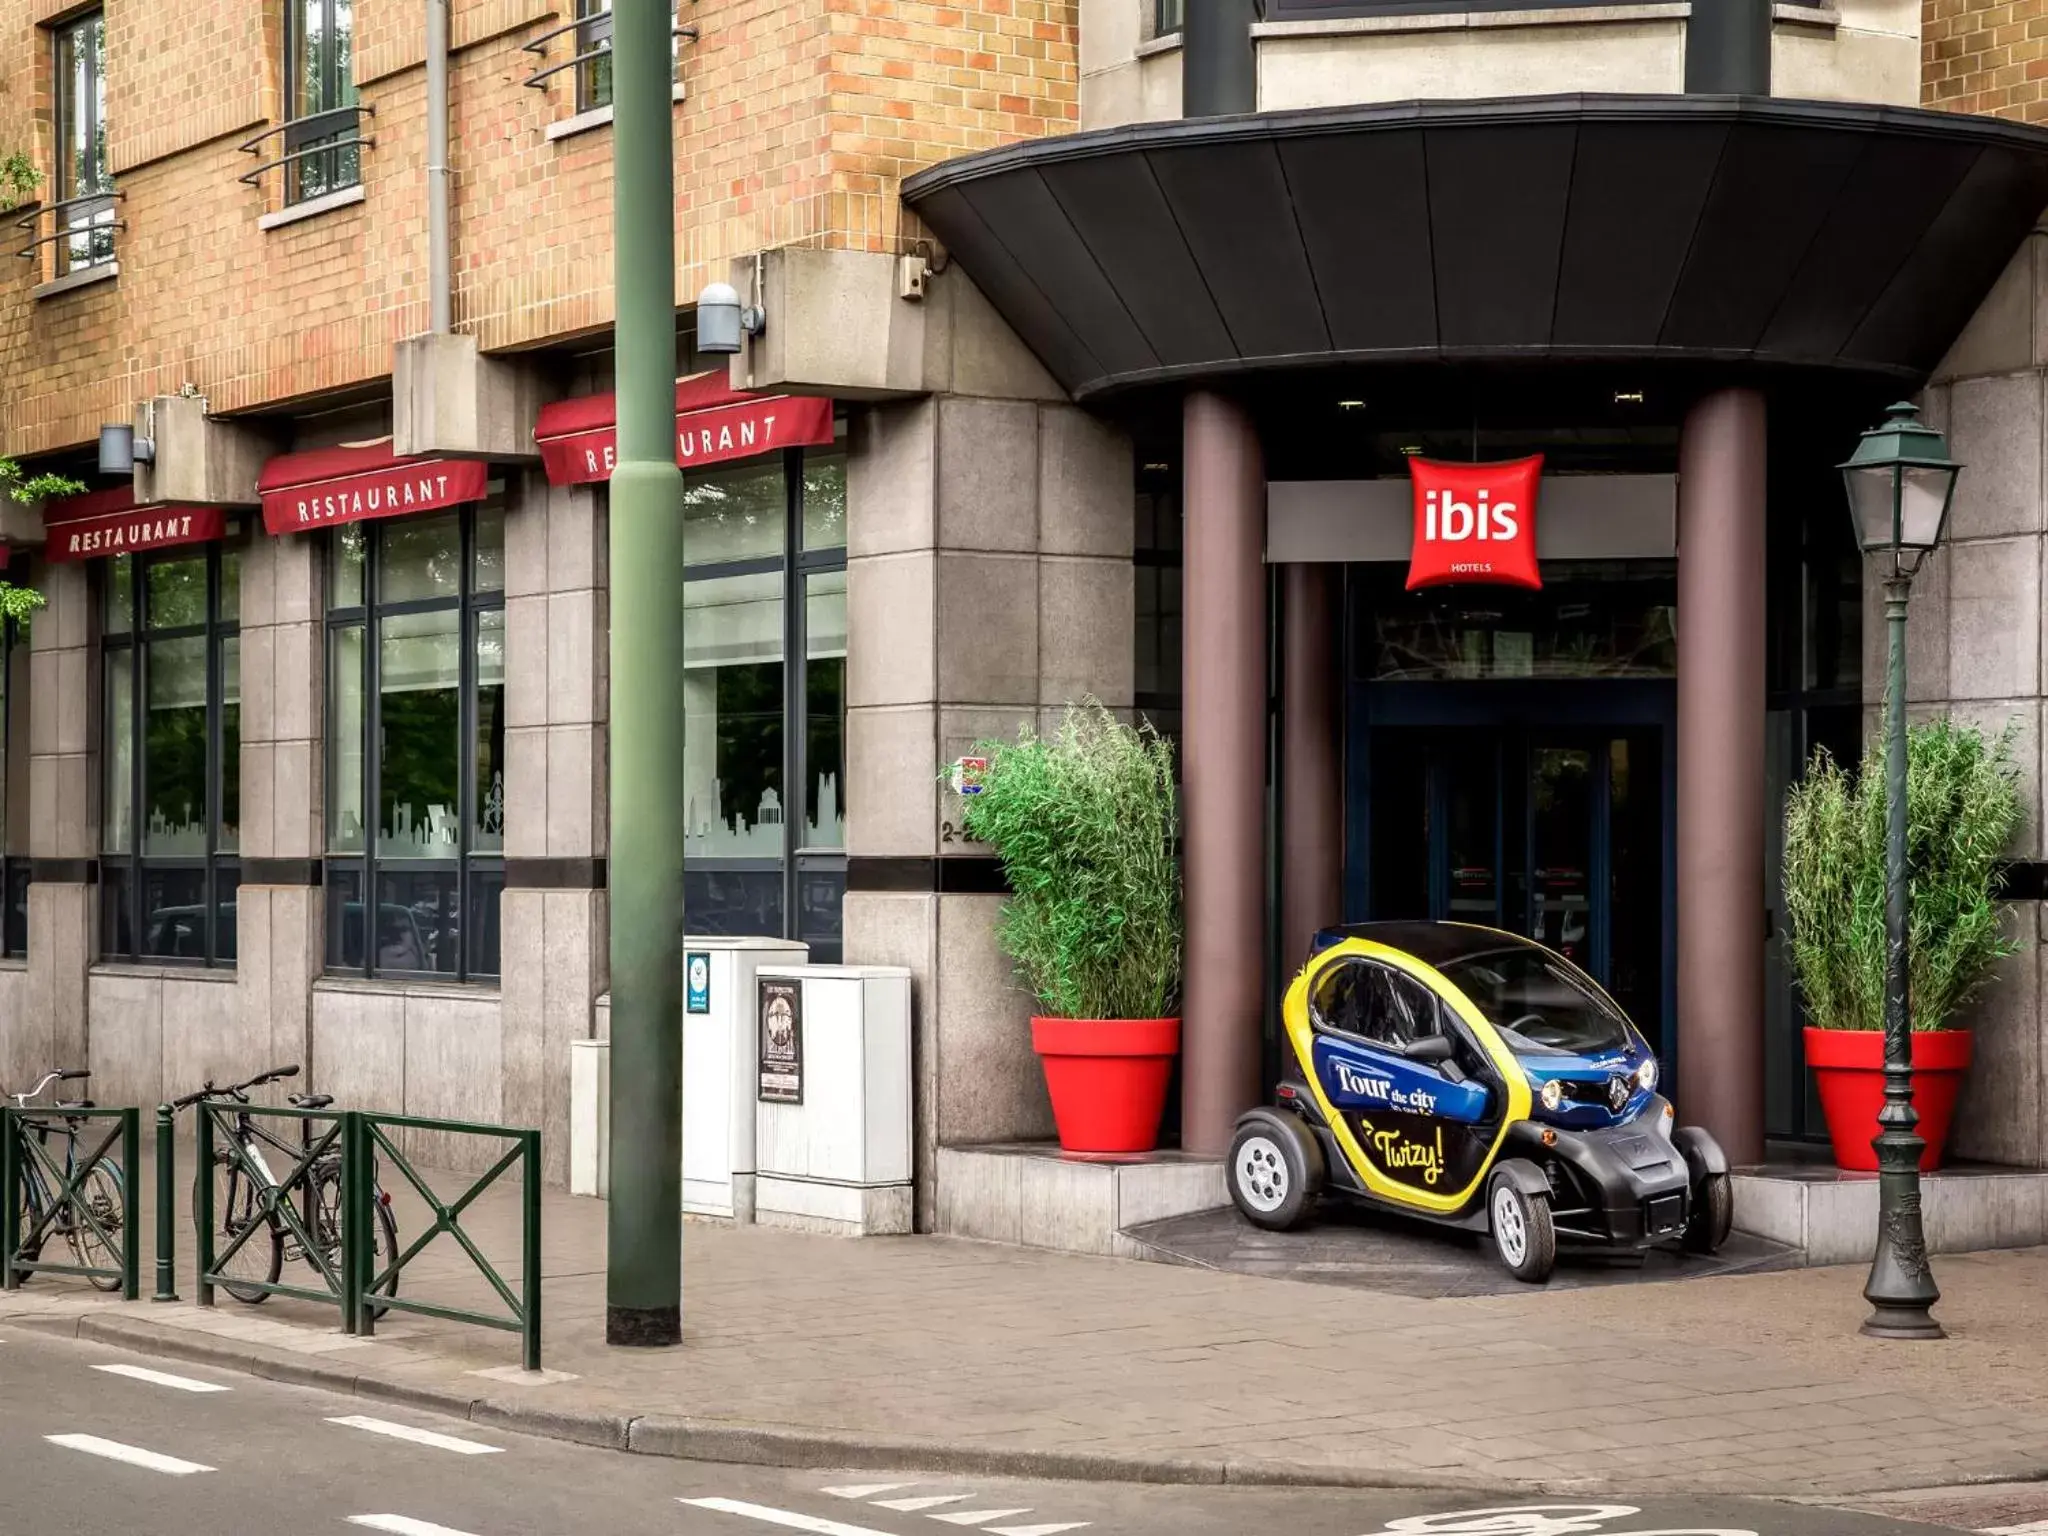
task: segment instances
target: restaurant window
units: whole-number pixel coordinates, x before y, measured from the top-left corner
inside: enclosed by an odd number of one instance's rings
[[[1182,703],[1182,523],[1178,475],[1170,461],[1140,462],[1136,482],[1134,536],[1135,635],[1134,654],[1135,704],[1139,715],[1178,746]]]
[[[0,765],[0,852],[0,900],[4,900],[4,910],[0,910],[0,956],[19,959],[26,955],[28,941],[29,831],[29,648],[26,629],[12,621],[0,622]],[[27,584],[21,572],[8,577],[18,585]]]
[[[108,159],[105,120],[105,31],[103,11],[93,9],[53,29],[54,69],[55,175],[53,179],[56,269],[59,276],[114,260],[115,206]]]
[[[471,510],[345,525],[331,534],[327,603],[327,969],[343,973],[463,980],[496,978],[500,968],[499,896],[503,888],[505,699],[504,510],[495,500]]]
[[[846,585],[845,458],[838,449],[812,449],[686,475],[685,690],[686,922],[691,933],[792,936],[810,944],[814,960],[834,963],[841,955],[840,911],[844,892]]]
[[[239,631],[241,550],[214,544],[159,553],[116,556],[103,566],[101,662],[104,706],[100,949],[105,959],[233,965],[236,958],[236,893],[239,882]]]
[[[353,0],[288,0],[286,11],[286,118],[298,128],[285,134],[286,150],[294,156],[286,165],[287,202],[306,201],[360,184],[360,148],[357,142],[357,91],[353,70]]]

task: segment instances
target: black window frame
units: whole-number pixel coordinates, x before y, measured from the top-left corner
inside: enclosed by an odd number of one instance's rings
[[[97,6],[49,24],[52,80],[53,172],[53,235],[54,275],[60,277],[114,262],[115,223],[114,184],[107,148],[103,110],[106,86],[105,9]],[[82,103],[70,88],[70,73],[64,66],[78,36],[90,28],[97,28],[97,44],[91,55],[95,93]],[[73,114],[82,109],[88,114],[88,124],[98,154],[90,185],[85,185],[71,159]]]
[[[809,820],[808,735],[809,718],[808,585],[811,576],[847,571],[847,546],[844,539],[834,546],[806,550],[803,541],[805,462],[813,456],[835,458],[846,464],[843,434],[828,448],[791,448],[780,451],[785,499],[781,553],[685,565],[685,584],[725,577],[772,574],[780,576],[783,626],[783,844],[779,857],[686,856],[686,874],[781,874],[781,936],[843,949],[843,928],[835,939],[806,934],[802,921],[806,880],[833,883],[843,901],[847,862],[843,844],[836,849],[812,848],[803,843]],[[706,477],[760,463],[759,459],[731,461],[698,472]],[[846,786],[844,750],[838,787],[843,826]],[[841,692],[841,728],[844,741],[844,696]]]
[[[286,151],[299,155],[284,165],[284,201],[291,205],[361,186],[361,146],[356,142],[359,120],[352,110],[360,104],[355,78],[354,0],[286,0],[284,19],[284,100],[287,125],[318,117],[324,121],[305,124],[313,133],[286,133]],[[319,57],[317,99],[308,100],[300,56],[306,45],[304,15],[311,8],[321,12],[323,48]],[[341,34],[339,18],[345,10],[348,16],[346,64],[336,43]]]
[[[492,923],[498,968],[473,967],[468,920],[475,907],[478,876],[493,877],[488,888],[504,890],[503,848],[478,854],[471,845],[475,834],[478,695],[477,640],[481,613],[506,611],[505,586],[479,592],[475,586],[477,513],[506,510],[495,496],[423,516],[431,518],[456,513],[459,519],[460,595],[383,602],[381,594],[383,534],[410,519],[374,519],[330,530],[325,545],[322,680],[329,697],[322,743],[323,805],[323,886],[326,894],[322,967],[324,975],[445,985],[497,984],[502,974],[502,930]],[[452,859],[395,859],[379,855],[382,777],[381,622],[389,617],[459,612],[458,801],[459,853]],[[405,969],[378,965],[369,911],[382,911],[377,881],[394,866],[411,873],[456,874],[457,964],[453,971]],[[331,691],[337,631],[360,629],[363,636],[363,823],[361,850],[337,852],[333,845],[336,806],[331,765],[336,733]],[[358,531],[364,539],[361,603],[336,607],[333,580],[338,540]],[[337,895],[339,880],[352,875],[366,910],[360,966],[343,960],[346,905]]]
[[[240,613],[224,618],[220,608],[223,558],[231,551],[239,557],[241,547],[218,539],[202,546],[187,545],[117,556],[98,562],[99,686],[102,761],[99,783],[103,792],[108,777],[104,756],[111,746],[105,732],[113,696],[111,677],[116,664],[129,667],[130,777],[126,852],[107,851],[107,807],[102,803],[99,827],[99,959],[100,963],[178,966],[199,969],[234,969],[238,953],[234,893],[240,884],[241,851],[220,849],[227,780],[223,737],[224,643],[240,638]],[[203,637],[206,643],[206,852],[202,855],[152,855],[145,852],[148,775],[148,658],[151,645]],[[149,872],[203,870],[204,954],[199,957],[154,953],[147,947],[145,907]],[[190,560],[202,554],[207,564],[206,620],[202,624],[150,629],[147,571],[154,565]],[[112,582],[125,563],[131,581],[127,630],[113,632],[107,622]],[[134,944],[128,950],[116,947],[122,917]],[[239,731],[234,775],[239,808]]]
[[[576,55],[595,54],[577,65],[574,72],[576,89],[576,109],[579,114],[612,106],[613,100],[611,0],[575,0],[577,20],[581,23],[572,35]]]

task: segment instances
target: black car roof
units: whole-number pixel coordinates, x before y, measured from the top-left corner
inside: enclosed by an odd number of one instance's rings
[[[1481,955],[1519,948],[1541,948],[1524,937],[1499,930],[1449,922],[1411,921],[1388,921],[1345,925],[1322,930],[1317,937],[1317,952],[1345,939],[1363,939],[1407,952],[1435,967]]]

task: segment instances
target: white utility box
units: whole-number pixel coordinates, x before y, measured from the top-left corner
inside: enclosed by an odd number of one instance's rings
[[[570,1062],[570,1110],[569,1184],[572,1195],[602,1198],[608,1196],[609,1148],[609,1039],[572,1040]]]
[[[807,944],[779,938],[702,936],[685,940],[682,1205],[685,1213],[754,1220],[756,1152],[756,972],[764,966],[801,967],[809,955]]]
[[[907,967],[822,966],[761,966],[755,979],[756,1219],[762,1224],[855,1235],[906,1233],[912,1230],[911,983]]]

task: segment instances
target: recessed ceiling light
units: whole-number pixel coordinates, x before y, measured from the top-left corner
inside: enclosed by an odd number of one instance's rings
[[[1628,390],[1626,391],[1616,391],[1613,398],[1615,404],[1630,404],[1639,405],[1644,403],[1644,393],[1639,390]]]
[[[1142,467],[1146,473],[1167,473],[1171,467],[1168,462],[1148,462]]]
[[[1364,411],[1367,406],[1367,402],[1361,399],[1344,399],[1337,402],[1338,408],[1344,411]]]
[[[1398,451],[1405,456],[1418,456],[1424,451],[1422,444],[1402,444]]]

